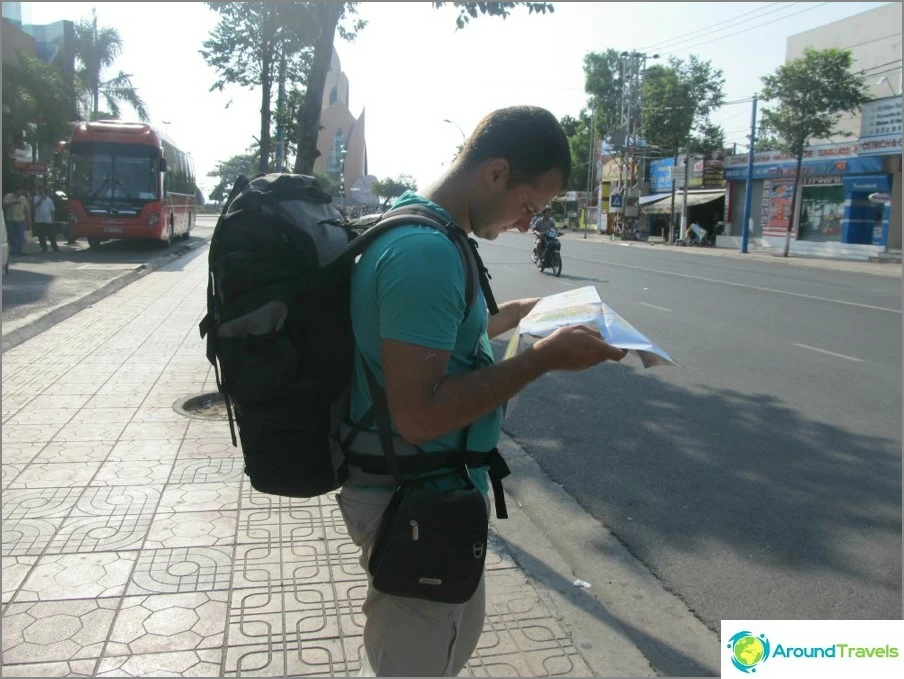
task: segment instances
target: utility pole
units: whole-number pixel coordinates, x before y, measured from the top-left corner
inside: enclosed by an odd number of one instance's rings
[[[587,210],[593,190],[595,166],[595,128],[594,124],[595,114],[595,109],[591,105],[590,120],[590,144],[588,166],[588,179],[587,190],[588,200],[585,207],[584,238],[585,240],[587,237],[589,212]]]
[[[692,161],[690,155],[690,140],[688,140],[685,156],[685,169],[684,176],[683,201],[681,219],[681,235],[686,238],[688,211],[688,191],[690,167]]]
[[[676,179],[678,164],[678,150],[676,147],[674,157],[674,163],[671,169],[672,172],[671,203],[669,225],[669,244],[672,245],[675,241],[674,235],[675,215],[675,198],[677,186],[677,179]]]
[[[742,236],[741,253],[748,253],[748,248],[750,211],[751,211],[753,171],[755,148],[757,102],[758,95],[754,93],[752,103],[751,126],[747,170],[747,174],[743,215]]]

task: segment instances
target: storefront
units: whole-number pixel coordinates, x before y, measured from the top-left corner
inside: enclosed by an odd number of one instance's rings
[[[718,233],[724,219],[724,162],[721,158],[705,159],[697,157],[688,171],[688,224],[695,221],[711,233]],[[654,161],[650,165],[650,185],[651,195],[644,198],[646,204],[642,206],[642,211],[646,216],[645,223],[648,234],[666,237],[672,212],[671,199],[673,169],[676,165],[673,157]],[[677,164],[675,209],[676,229],[676,238],[680,236],[677,228],[683,208],[684,178],[684,156],[679,155]]]
[[[791,238],[818,243],[838,243],[883,245],[887,242],[890,211],[869,202],[869,194],[877,192],[879,186],[891,186],[891,177],[883,171],[885,162],[879,157],[862,156],[859,143],[842,143],[810,147],[806,150],[802,166],[802,194],[798,203],[798,218]],[[750,215],[750,237],[784,239],[791,216],[796,159],[788,153],[769,151],[755,154]],[[747,171],[747,155],[734,155],[726,159],[725,177],[729,181],[726,234],[740,237],[742,230]]]
[[[858,157],[880,159],[883,165],[882,174],[873,178],[861,177],[859,182],[852,182],[850,187],[852,198],[850,214],[852,222],[868,229],[872,218],[873,243],[891,249],[900,249],[902,245],[902,212],[901,208],[902,152],[902,98],[898,96],[879,99],[863,105]],[[886,204],[869,203],[869,193],[888,193],[891,200]],[[878,223],[877,215],[882,212],[882,224]]]

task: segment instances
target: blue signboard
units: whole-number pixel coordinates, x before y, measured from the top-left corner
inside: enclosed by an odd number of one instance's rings
[[[881,172],[883,168],[883,159],[879,157],[857,157],[838,160],[814,159],[810,160],[804,159],[802,166],[802,174],[806,176],[840,176]],[[793,177],[796,169],[796,162],[792,160],[775,163],[765,163],[755,164],[753,170],[753,179],[761,179],[787,177]],[[725,179],[730,180],[743,180],[747,178],[747,166],[742,166],[725,168]]]
[[[667,192],[671,191],[672,183],[670,172],[670,168],[674,166],[674,158],[665,158],[667,159],[657,160],[650,163],[650,171],[651,191],[654,193]]]

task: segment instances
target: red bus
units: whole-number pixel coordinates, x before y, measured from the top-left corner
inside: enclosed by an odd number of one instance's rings
[[[170,140],[148,125],[115,121],[77,123],[66,147],[68,154],[68,182],[69,234],[71,238],[86,237],[90,247],[95,248],[106,239],[133,239],[156,240],[168,247],[176,237],[188,237],[195,222],[197,197],[193,162],[190,155],[181,150]]]

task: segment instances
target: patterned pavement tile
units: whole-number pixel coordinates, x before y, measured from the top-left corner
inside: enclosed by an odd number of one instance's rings
[[[110,516],[71,517],[66,520],[48,546],[45,554],[64,554],[132,550],[140,549],[147,534],[151,521],[151,514],[122,514]]]
[[[219,676],[223,649],[203,649],[196,651],[189,651],[162,653],[104,658],[101,662],[96,676],[101,677],[210,677]]]
[[[227,430],[223,437],[208,440],[187,438],[183,441],[178,454],[179,460],[192,459],[221,458],[227,458],[232,457],[241,458],[242,455],[241,448],[233,446]]]
[[[135,407],[105,407],[103,408],[83,408],[72,420],[70,424],[77,425],[88,423],[126,423],[130,422],[139,409]]]
[[[115,444],[107,460],[113,462],[152,461],[161,461],[165,459],[172,459],[176,457],[180,444],[180,439],[169,439],[165,440],[140,440],[120,441]]]
[[[146,397],[150,391],[152,385],[148,384],[116,383],[108,383],[101,386],[96,392],[97,396],[108,395],[118,395],[139,396]],[[92,395],[95,395],[95,392],[88,392]]]
[[[89,397],[98,392],[98,387],[96,383],[92,384],[88,383],[72,383],[58,382],[45,388],[40,395],[55,396],[85,396]]]
[[[61,429],[61,424],[24,424],[15,426],[4,426],[2,433],[2,444],[4,448],[8,444],[24,443],[31,444],[42,443],[51,440],[54,436]]]
[[[3,619],[2,656],[4,665],[16,663],[58,661],[99,657],[114,618],[119,599],[51,601],[47,602],[13,603],[8,606]]]
[[[234,563],[233,588],[250,588],[271,587],[279,585],[283,582],[282,574],[283,548],[278,546],[265,544],[257,545],[237,545]]]
[[[47,519],[31,518],[3,521],[2,530],[2,556],[38,556],[42,553],[58,530],[63,522],[64,518],[51,518]]]
[[[66,425],[53,437],[52,442],[59,442],[78,441],[85,442],[101,440],[106,441],[112,441],[118,438],[126,426],[125,422],[82,422],[84,423]]]
[[[9,677],[89,677],[94,676],[94,668],[98,659],[87,659],[58,662],[4,665],[3,670]]]
[[[187,421],[175,422],[133,422],[126,427],[121,436],[121,440],[151,440],[180,438],[184,435],[188,425]]]
[[[360,671],[363,646],[361,637],[343,639],[326,639],[306,640],[303,646],[291,641],[287,643],[280,641],[271,646],[261,644],[233,647],[227,648],[225,677],[254,676],[357,676]]]
[[[171,458],[160,460],[143,460],[115,461],[109,460],[102,465],[91,484],[95,486],[132,485],[150,484],[155,485],[163,484],[169,475],[173,462]]]
[[[39,557],[34,556],[30,557],[2,557],[2,573],[2,603],[8,603],[16,592],[30,571],[32,567],[37,561]]]
[[[119,394],[102,393],[93,396],[85,403],[85,407],[89,409],[100,408],[137,408],[141,406],[146,396],[146,392],[131,392]]]
[[[271,512],[286,511],[292,508],[320,506],[323,501],[336,502],[326,496],[311,498],[294,498],[271,495],[258,492],[251,487],[249,481],[246,476],[243,480],[241,499],[241,510],[261,510]]]
[[[112,486],[92,486],[85,488],[71,513],[71,517],[82,516],[90,516],[103,517],[125,514],[142,514],[150,516],[154,512],[160,498],[163,486],[158,484],[154,486],[149,485],[129,486],[122,485]]]
[[[5,489],[17,478],[26,465],[24,464],[7,464],[5,461],[0,467],[0,478],[2,478],[2,488]],[[4,442],[3,447],[5,448],[6,444]]]
[[[231,441],[228,420],[207,420],[191,419],[185,438],[204,440],[212,439],[216,440],[225,438]]]
[[[347,533],[338,511],[320,505],[316,506],[295,507],[280,511],[273,511],[266,509],[241,510],[239,518],[238,543],[267,542],[293,542],[300,541],[342,539],[347,538]]]
[[[230,482],[240,481],[244,473],[244,464],[241,459],[233,458],[211,458],[207,459],[199,459],[177,460],[172,470],[169,480],[170,484]]]
[[[126,595],[153,594],[165,594],[202,591],[224,590],[229,588],[231,579],[233,547],[188,547],[190,548],[143,550],[140,554]]]
[[[227,615],[229,593],[225,591],[215,591],[167,595],[154,595],[125,598],[115,621],[108,646],[105,651],[105,657],[222,647]]]
[[[80,487],[67,488],[23,489],[9,489],[2,494],[2,517],[4,521],[29,518],[64,518],[75,504],[84,489]]]
[[[72,554],[41,557],[25,583],[21,587],[16,599],[16,604],[28,601],[43,601],[69,599],[87,599],[122,596],[138,553],[134,552],[109,552],[89,554]]]
[[[82,441],[72,442],[50,443],[34,459],[34,463],[64,463],[103,462],[107,457],[113,445],[102,441]]]
[[[62,463],[32,464],[23,471],[9,487],[13,489],[18,488],[54,488],[86,486],[101,466],[100,462],[86,462],[80,463]]]
[[[2,459],[4,464],[18,464],[25,465],[33,461],[34,459],[43,448],[45,444],[41,443],[33,444],[11,443],[9,444],[4,444],[2,450]]]
[[[167,486],[163,494],[158,511],[162,513],[167,512],[219,511],[238,509],[240,482],[235,481],[226,483],[208,483],[180,484]]]
[[[15,415],[4,422],[4,428],[25,425],[39,425],[43,424],[47,425],[51,424],[60,426],[68,422],[78,413],[78,409],[72,408],[36,408],[29,404],[23,408]]]
[[[204,512],[185,512],[164,514],[158,512],[154,519],[147,537],[145,549],[159,549],[185,547],[230,545],[235,543],[236,511],[208,511]]]
[[[77,410],[84,406],[89,400],[91,396],[83,395],[40,395],[31,400],[28,404],[28,409],[51,409],[64,408]]]
[[[172,407],[168,408],[162,407],[150,407],[139,409],[133,419],[134,422],[180,422],[184,420],[185,416],[175,411]]]

